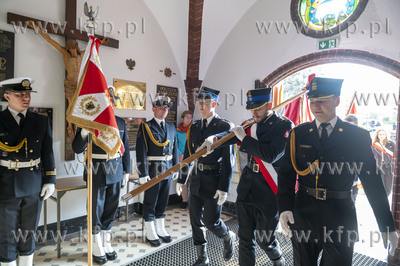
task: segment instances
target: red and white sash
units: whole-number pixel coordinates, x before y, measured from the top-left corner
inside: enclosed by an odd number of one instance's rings
[[[388,154],[393,160],[393,152],[388,149],[380,143],[378,142],[376,142],[373,144],[373,148],[374,147],[382,152]]]
[[[273,165],[266,162],[258,158],[253,156],[258,165],[259,165],[261,173],[275,195],[277,194],[277,189],[278,181],[277,177],[278,177],[277,173],[274,168]],[[247,135],[248,135],[258,140],[256,132],[257,127],[257,123],[256,123],[247,129]]]

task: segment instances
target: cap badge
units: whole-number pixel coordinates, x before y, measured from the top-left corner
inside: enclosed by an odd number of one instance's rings
[[[24,79],[21,83],[22,86],[26,88],[29,88],[30,85],[30,81],[28,79]]]

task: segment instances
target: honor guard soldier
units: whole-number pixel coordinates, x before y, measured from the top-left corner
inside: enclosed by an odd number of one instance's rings
[[[148,122],[143,122],[138,129],[136,147],[136,156],[140,178],[139,182],[143,184],[178,163],[178,150],[176,133],[176,129],[174,125],[165,121],[169,109],[173,104],[168,96],[157,94],[152,104],[153,106],[152,110],[155,117]],[[165,216],[165,212],[168,202],[171,180],[176,178],[178,174],[177,172],[153,186],[145,191],[143,206],[143,217],[145,221],[145,228],[146,238],[153,247],[161,246],[161,242],[168,243],[172,241],[171,236],[166,232],[164,222]]]
[[[112,239],[112,225],[115,218],[119,203],[120,195],[120,191],[127,183],[129,179],[129,174],[131,170],[129,145],[128,138],[128,134],[125,122],[122,118],[115,116],[123,148],[113,156],[108,155],[102,148],[93,143],[92,152],[92,162],[93,166],[92,183],[92,235],[93,261],[99,264],[105,264],[108,260],[112,261],[117,259],[117,254],[111,245]],[[73,151],[79,154],[86,150],[88,142],[88,131],[84,129],[78,128],[72,144]],[[86,182],[87,173],[85,167],[84,176]]]
[[[8,102],[8,107],[0,113],[0,218],[0,261],[2,266],[15,266],[17,257],[19,261],[18,266],[30,266],[33,262],[33,255],[35,248],[35,237],[43,201],[53,193],[56,180],[56,172],[52,144],[52,133],[48,117],[37,114],[27,110],[30,104],[32,89],[31,85],[33,81],[29,78],[15,78],[0,82],[0,86],[4,91],[4,97]],[[27,235],[25,239],[16,240],[15,235],[19,235],[18,229],[23,235]]]
[[[234,249],[235,234],[227,228],[225,224],[220,218],[222,206],[228,195],[233,169],[233,149],[231,145],[223,148],[218,149],[204,157],[199,158],[191,177],[190,186],[189,211],[193,235],[194,245],[196,246],[198,258],[194,265],[208,265],[209,261],[206,250],[207,241],[205,232],[207,228],[219,238],[224,239],[224,249],[223,256],[226,261],[232,257]],[[217,105],[219,91],[203,86],[198,95],[199,110],[203,120],[196,120],[188,130],[188,137],[184,154],[184,159],[188,157],[197,150],[204,148],[200,145],[209,137],[222,132],[228,132],[231,128],[231,122],[221,118],[214,112]],[[191,171],[185,169],[193,167],[186,167],[178,181],[177,186],[177,191],[182,191],[182,184],[185,184]]]
[[[284,155],[281,161],[278,177],[278,189],[277,198],[281,225],[284,231],[291,237],[293,249],[294,265],[317,265],[318,257],[322,250],[321,265],[352,265],[354,243],[358,238],[357,219],[351,189],[356,176],[360,178],[369,201],[373,210],[386,248],[388,239],[390,243],[389,253],[393,256],[398,243],[398,237],[384,188],[380,177],[377,171],[371,148],[371,140],[369,132],[349,123],[344,122],[336,116],[336,108],[340,102],[340,92],[343,80],[314,77],[308,88],[308,94],[311,110],[315,117],[314,121],[302,124],[293,129]],[[296,179],[298,175],[298,190],[295,194]],[[308,235],[307,239],[302,238],[304,234]]]
[[[250,110],[255,123],[245,131],[242,126],[237,126],[232,129],[236,137],[226,143],[230,144],[241,142],[240,151],[248,154],[248,161],[247,165],[243,170],[237,189],[237,197],[236,204],[238,215],[239,229],[238,233],[239,239],[239,266],[255,265],[255,240],[266,253],[274,265],[285,265],[285,261],[282,255],[282,252],[275,234],[279,221],[279,217],[276,200],[276,194],[278,185],[277,178],[277,172],[279,168],[279,159],[283,156],[287,140],[293,125],[291,121],[285,117],[279,117],[271,109],[271,88],[264,88],[247,91],[247,98],[246,109]],[[263,237],[265,233],[269,238]]]

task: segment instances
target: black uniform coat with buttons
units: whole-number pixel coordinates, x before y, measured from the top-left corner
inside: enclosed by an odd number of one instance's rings
[[[142,123],[138,129],[136,147],[136,159],[140,177],[150,176],[152,178],[178,163],[178,150],[176,133],[176,129],[174,125],[166,122],[164,126],[165,130],[164,132],[154,118],[146,123],[151,131],[152,136],[149,135],[145,127],[145,122]],[[147,156],[165,156],[168,155],[172,155],[172,160],[165,162],[158,162],[150,164],[147,160]],[[168,140],[170,141],[165,145],[161,145]],[[170,179],[171,175],[167,178]],[[152,139],[153,136],[154,142]]]
[[[10,160],[24,162],[36,159],[41,157],[41,162],[38,167],[25,168],[21,168],[17,171],[0,166],[0,198],[17,198],[35,194],[39,195],[43,184],[56,182],[56,172],[52,144],[52,133],[48,117],[43,116],[32,112],[28,110],[26,114],[25,120],[22,131],[12,115],[7,108],[0,113],[0,141],[4,144],[10,146],[16,146],[27,137],[27,150],[24,145],[16,152],[9,152],[0,150],[0,160]]]
[[[336,124],[325,145],[322,148],[315,121],[297,126],[291,133],[295,132],[295,159],[298,170],[303,171],[318,158],[320,162],[320,172],[318,182],[318,187],[334,191],[350,191],[352,187],[357,172],[373,210],[381,232],[386,230],[395,231],[394,222],[380,176],[377,174],[375,160],[371,148],[371,141],[369,132],[356,126],[338,119]],[[296,174],[291,161],[291,145],[289,140],[284,156],[281,161],[278,178],[279,183],[277,196],[279,212],[281,213],[288,210],[293,212],[295,223],[292,229],[312,230],[312,236],[321,239],[323,226],[328,230],[337,230],[339,226],[344,226],[343,231],[352,230],[357,231],[357,224],[355,207],[352,198],[319,200],[302,192],[295,193]],[[307,175],[298,177],[298,183],[315,189],[316,183],[316,174],[312,172]]]
[[[233,163],[234,155],[232,146],[231,145],[222,148],[216,149],[210,154],[205,157],[201,157],[198,159],[198,163],[209,164],[214,164],[219,163],[221,167],[217,170],[206,171],[202,172],[197,169],[193,170],[190,183],[190,190],[193,195],[200,196],[207,198],[212,198],[215,194],[217,189],[225,192],[229,192],[230,185],[233,171]],[[232,127],[230,122],[215,115],[202,135],[201,130],[202,124],[202,120],[197,120],[190,126],[189,141],[187,141],[184,154],[185,159],[195,152],[197,148],[201,145],[208,136],[215,135],[224,132],[229,132]],[[178,180],[179,183],[186,183],[189,170],[182,169],[182,174]]]
[[[248,154],[248,162],[255,162],[254,157],[256,157],[274,166],[275,170],[278,171],[279,163],[279,159],[283,156],[288,135],[291,130],[293,125],[291,121],[286,118],[279,117],[274,113],[268,118],[257,124],[256,132],[258,140],[250,136],[246,136],[243,140],[239,150]],[[253,172],[247,165],[243,171],[240,181],[237,188],[237,201],[241,202],[256,203],[263,207],[263,214],[269,217],[275,217],[277,210],[276,199],[275,195],[264,178],[261,172],[257,173]],[[239,141],[236,137],[233,141]]]
[[[130,162],[130,158],[129,145],[127,131],[125,122],[121,117],[115,116],[121,140],[124,146],[125,151],[122,157],[115,158],[110,160],[102,159],[93,159],[93,180],[97,186],[104,186],[118,182],[121,182],[123,178],[123,173],[130,173],[131,169]],[[82,153],[87,147],[87,138],[82,139],[81,134],[81,128],[78,128],[74,139],[72,145],[72,147],[75,153]],[[92,154],[107,154],[104,150],[93,143]],[[84,179],[86,182],[87,173],[85,168],[84,175]]]

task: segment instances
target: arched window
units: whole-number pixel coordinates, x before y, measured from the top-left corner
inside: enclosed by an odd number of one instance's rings
[[[292,0],[291,7],[291,13],[292,19],[295,24],[301,31],[304,34],[311,37],[318,38],[328,37],[336,34],[348,28],[361,14],[364,10],[369,0]]]

